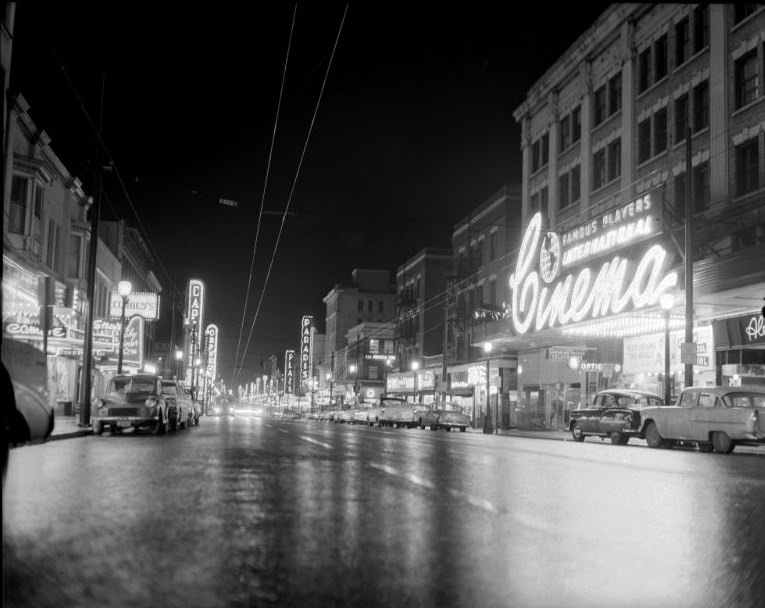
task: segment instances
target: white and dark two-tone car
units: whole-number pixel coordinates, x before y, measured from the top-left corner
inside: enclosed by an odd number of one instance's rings
[[[765,388],[757,387],[689,387],[682,390],[675,405],[653,408],[647,408],[642,411],[641,432],[650,448],[671,448],[678,444],[695,443],[700,451],[728,454],[733,451],[736,445],[765,446]]]
[[[162,380],[160,376],[144,374],[117,375],[110,380],[105,393],[102,397],[94,400],[91,407],[91,424],[95,434],[100,435],[108,428],[113,434],[128,430],[146,429],[155,434],[164,434],[168,428],[168,418],[170,414],[166,397],[163,391]]]

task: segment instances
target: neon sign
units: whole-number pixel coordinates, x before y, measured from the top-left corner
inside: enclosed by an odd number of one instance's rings
[[[300,358],[301,380],[304,384],[308,382],[312,368],[311,361],[312,334],[311,329],[313,318],[311,315],[304,315],[301,321],[301,351]]]
[[[676,272],[666,272],[667,251],[660,245],[651,246],[637,262],[618,256],[602,263],[599,269],[584,268],[560,277],[560,266],[552,275],[549,257],[545,260],[541,253],[540,241],[542,217],[540,212],[532,217],[522,241],[515,270],[508,280],[512,296],[512,322],[516,332],[521,335],[532,329],[536,331],[611,315],[656,304],[661,294],[676,286],[678,278]],[[541,273],[531,269],[535,260],[539,261]]]
[[[205,332],[207,339],[207,375],[213,380],[215,380],[217,373],[217,361],[218,339],[219,331],[216,324],[209,324]]]

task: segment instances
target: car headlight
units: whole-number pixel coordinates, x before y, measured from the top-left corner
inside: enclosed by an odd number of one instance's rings
[[[102,399],[96,399],[94,403],[94,408],[98,410],[100,410],[106,407],[106,402]]]

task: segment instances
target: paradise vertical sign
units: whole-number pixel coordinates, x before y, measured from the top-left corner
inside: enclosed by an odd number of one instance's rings
[[[313,315],[304,315],[301,321],[301,336],[300,355],[301,385],[310,390],[310,382],[312,371],[312,329]]]

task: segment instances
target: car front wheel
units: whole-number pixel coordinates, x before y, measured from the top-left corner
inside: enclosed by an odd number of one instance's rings
[[[732,452],[734,448],[734,444],[728,435],[724,432],[714,432],[712,435],[712,445],[714,450],[719,453],[728,454]]]
[[[94,420],[92,425],[94,434],[98,435],[102,435],[104,431],[104,423],[100,421],[96,421]]]
[[[670,442],[662,437],[657,428],[655,423],[651,420],[646,428],[645,437],[647,445],[651,448],[666,448],[671,447],[671,442]]]
[[[165,434],[166,428],[162,411],[160,410],[157,421],[156,420],[151,428],[152,434],[157,435]]]
[[[572,429],[572,437],[574,441],[579,442],[583,442],[585,438],[584,434],[579,423],[575,423]]]

